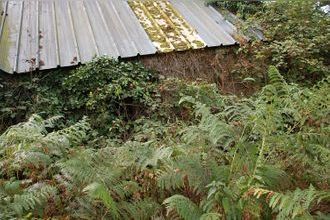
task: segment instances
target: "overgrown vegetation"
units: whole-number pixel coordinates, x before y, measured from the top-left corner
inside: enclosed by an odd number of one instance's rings
[[[221,8],[224,8],[228,10],[243,19],[247,19],[250,16],[258,12],[263,9],[264,5],[264,1],[252,0],[205,0],[206,4],[211,4]]]
[[[258,58],[267,63],[271,63],[275,65],[282,71],[287,73],[286,78],[291,81],[310,82],[314,82],[329,74],[330,40],[330,34],[329,30],[330,24],[330,16],[321,11],[317,1],[311,0],[303,0],[305,1],[296,0],[284,1],[280,0],[273,4],[268,4],[264,12],[256,14],[254,21],[258,21],[265,31],[266,37],[270,43],[263,45],[258,45],[259,49],[256,53]]]
[[[236,14],[240,18],[245,20],[245,22],[236,24],[242,33],[248,34],[251,29],[257,30],[262,29],[265,37],[265,42],[253,41],[243,46],[241,50],[242,54],[247,57],[246,60],[256,67],[263,65],[261,64],[274,65],[280,70],[287,81],[303,83],[311,85],[329,74],[329,60],[330,54],[329,50],[330,34],[329,30],[330,22],[330,16],[322,11],[319,7],[330,3],[326,1],[310,0],[288,0],[266,1],[223,1],[206,1],[218,5],[221,9],[226,9]],[[264,67],[259,71],[254,73],[254,77],[264,77]],[[221,11],[226,16],[227,12]]]
[[[330,92],[328,78],[308,90],[286,83],[275,67],[271,67],[268,74],[271,81],[260,93],[250,98],[241,99],[229,96],[222,96],[213,86],[193,84],[173,87],[169,85],[181,85],[177,80],[166,80],[162,89],[165,98],[158,108],[164,108],[164,112],[178,108],[185,113],[185,117],[173,116],[176,120],[166,121],[166,116],[155,112],[152,118],[140,118],[134,122],[128,139],[120,141],[112,136],[95,138],[90,119],[85,118],[70,126],[63,125],[66,119],[59,117],[53,117],[45,120],[35,114],[27,121],[11,127],[0,137],[1,179],[1,217],[46,218],[50,217],[88,219],[148,219],[152,218],[213,219],[269,218],[276,215],[278,219],[298,217],[302,218],[323,217],[329,210],[330,194],[328,190],[330,162],[329,140]],[[72,76],[88,69],[91,64],[76,71]],[[171,95],[166,97],[165,90],[169,90]]]
[[[315,7],[311,0],[303,0],[301,4],[295,4],[297,0],[291,0],[286,3],[279,1],[264,6],[265,12],[251,12],[261,26],[266,27],[267,43],[251,42],[251,46],[242,46],[237,56],[249,56],[249,60],[234,65],[234,69],[225,73],[238,75],[247,82],[257,83],[261,89],[249,97],[224,94],[221,86],[225,81],[215,84],[198,80],[194,82],[183,79],[158,77],[156,72],[146,69],[140,64],[113,60],[105,57],[97,58],[91,62],[74,70],[17,76],[1,76],[0,93],[0,219],[182,219],[186,220],[237,219],[328,219],[330,215],[330,79],[327,58],[329,52],[325,40],[329,37],[326,31],[329,19]],[[307,21],[319,22],[319,26],[314,26]],[[263,79],[256,82],[254,78],[259,77]]]
[[[120,62],[104,57],[100,57],[85,66],[74,71],[70,75],[67,70],[62,71],[52,72],[46,75],[33,77],[25,76],[21,79],[13,82],[5,80],[2,89],[2,100],[3,105],[0,116],[3,125],[9,124],[24,120],[25,116],[33,113],[37,113],[45,117],[61,114],[71,121],[75,121],[87,114],[92,122],[93,127],[101,128],[115,120],[127,120],[136,118],[136,116],[142,114],[149,107],[153,107],[156,94],[155,88],[158,80],[155,74],[150,71],[145,69],[141,64]]]

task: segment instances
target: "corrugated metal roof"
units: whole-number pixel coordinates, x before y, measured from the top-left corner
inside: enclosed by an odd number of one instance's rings
[[[175,50],[183,50],[236,44],[234,37],[236,29],[232,24],[225,20],[221,14],[210,6],[205,6],[202,0],[160,0],[156,1],[146,0],[139,1],[115,0],[0,0],[0,69],[9,73],[15,72],[20,73],[32,71],[36,69],[49,69],[60,67],[72,66],[90,61],[95,56],[107,55],[116,58],[125,58],[140,55],[149,55],[157,52],[167,52]]]
[[[194,28],[192,28],[180,14],[173,7],[168,1],[162,0],[154,1],[148,0],[143,1],[129,1],[129,4],[133,10],[147,33],[157,49],[162,52],[170,52],[175,50],[180,51],[191,49],[197,49],[205,47],[206,43],[203,41]]]

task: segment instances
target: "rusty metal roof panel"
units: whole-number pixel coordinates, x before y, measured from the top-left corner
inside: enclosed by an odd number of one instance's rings
[[[148,55],[163,52],[177,51],[225,45],[232,45],[237,43],[234,37],[236,30],[234,26],[223,18],[221,14],[209,6],[205,6],[202,0],[97,0],[0,0],[0,69],[9,73],[20,73],[33,71],[37,69],[48,69],[78,65],[80,63],[85,63],[97,56],[107,55],[116,58],[125,58],[140,55]]]

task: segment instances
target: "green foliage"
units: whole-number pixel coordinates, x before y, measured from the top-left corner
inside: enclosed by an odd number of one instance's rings
[[[156,79],[154,74],[144,68],[141,64],[137,64],[128,62],[120,62],[103,57],[101,57],[74,71],[73,74],[66,78],[63,82],[63,86],[67,91],[70,96],[68,100],[71,109],[85,108],[94,111],[108,111],[115,113],[128,111],[127,106],[136,106],[151,105],[153,100],[152,95],[154,91],[153,83]]]
[[[199,220],[202,214],[200,209],[192,202],[187,198],[183,196],[179,195],[174,195],[164,200],[164,204],[165,204],[168,211],[169,212],[174,209],[179,215],[182,219],[187,220]]]
[[[268,71],[269,83],[257,94],[249,98],[241,98],[221,95],[214,86],[194,83],[187,85],[180,81],[172,79],[164,81],[160,87],[162,101],[158,107],[171,114],[170,121],[165,113],[156,111],[151,118],[144,117],[132,122],[131,135],[121,140],[96,135],[86,118],[69,126],[64,117],[53,117],[46,120],[35,114],[28,121],[13,126],[0,136],[0,211],[2,220],[18,217],[35,218],[46,218],[67,217],[81,219],[103,218],[108,219],[151,219],[155,218],[172,219],[268,219],[275,215],[278,219],[309,218],[326,216],[324,207],[328,207],[329,199],[328,185],[330,184],[329,167],[330,150],[329,129],[330,86],[328,77],[311,88],[303,88],[293,84],[288,84],[275,67],[271,66]],[[184,117],[178,113],[184,111],[189,115]]]
[[[118,212],[117,207],[113,199],[110,195],[110,193],[104,185],[95,182],[85,187],[83,191],[88,193],[89,196],[94,199],[100,199],[107,208],[108,209],[109,209],[112,214],[114,218],[118,217]]]
[[[274,65],[282,71],[286,73],[285,78],[291,81],[308,82],[314,82],[329,74],[329,64],[328,60],[330,47],[329,43],[330,35],[328,28],[330,24],[330,17],[321,11],[317,5],[317,0],[278,0],[273,3],[269,3],[265,5],[265,10],[256,14],[250,23],[256,24],[262,27],[268,43],[256,44],[256,48],[255,53],[260,62],[266,62]]]
[[[140,64],[128,62],[123,62],[104,57],[100,57],[75,70],[69,71],[56,71],[45,74],[38,74],[29,76],[17,76],[13,79],[10,77],[4,77],[4,84],[0,89],[0,101],[2,104],[0,108],[0,120],[1,122],[0,131],[11,125],[25,120],[34,113],[36,113],[44,117],[50,117],[54,115],[62,114],[74,124],[85,115],[89,115],[92,127],[106,135],[110,130],[114,131],[118,121],[125,122],[136,118],[138,115],[145,114],[157,108],[157,95],[155,89],[158,83],[157,76],[153,72],[146,69]],[[124,132],[124,129],[117,132]]]
[[[329,203],[330,165],[329,112],[330,98],[329,77],[310,88],[304,88],[287,82],[275,66],[270,66],[267,74],[268,84],[257,94],[248,98],[222,95],[215,86],[202,83],[188,83],[174,79],[162,80],[158,86],[160,98],[154,112],[147,114],[139,114],[139,118],[125,123],[126,119],[119,114],[115,122],[103,121],[102,128],[110,127],[110,132],[126,133],[121,136],[102,136],[97,133],[98,127],[93,129],[91,122],[103,108],[110,112],[107,105],[120,109],[124,108],[121,104],[128,103],[122,92],[115,96],[111,93],[97,105],[88,105],[97,96],[89,96],[89,91],[95,91],[104,84],[116,84],[116,80],[109,79],[104,76],[105,72],[117,71],[116,64],[125,70],[127,66],[101,57],[98,65],[106,65],[100,71],[100,86],[89,72],[98,67],[90,64],[74,73],[65,79],[66,89],[59,92],[67,95],[66,100],[80,100],[76,106],[73,101],[63,105],[72,106],[63,115],[46,119],[34,114],[27,121],[10,127],[0,137],[0,219],[24,218],[33,219],[61,218],[84,219],[198,219],[206,220],[221,219],[284,219],[326,217]],[[138,96],[133,90],[129,92],[131,101],[142,106],[149,106],[146,100],[153,99],[155,84],[151,82],[147,96]],[[69,111],[85,109],[74,116],[85,114],[92,117],[84,117],[76,123]],[[87,87],[77,86],[83,84],[81,80],[86,80]],[[71,90],[80,95],[75,98]]]
[[[253,194],[258,198],[264,195],[268,196],[269,205],[274,211],[278,213],[277,219],[294,219],[298,217],[305,219],[314,219],[310,214],[312,206],[319,203],[324,200],[326,201],[330,201],[330,192],[318,191],[311,185],[308,189],[304,190],[299,189],[299,188],[294,191],[290,191],[286,193],[279,193],[267,190],[261,189],[253,189]]]
[[[48,198],[50,198],[55,194],[56,190],[56,189],[52,187],[47,185],[43,186],[38,183],[25,190],[24,194],[16,195],[13,198],[12,204],[8,206],[13,210],[19,215],[22,215],[24,212],[32,210],[36,210],[36,207],[43,207],[43,205],[47,202]],[[4,198],[7,199],[9,198]]]
[[[217,6],[221,8],[224,8],[234,13],[238,16],[243,19],[245,19],[249,16],[258,12],[263,9],[263,2],[261,1],[238,0],[205,0],[206,4],[212,4]]]
[[[238,28],[238,34],[246,36],[250,41],[245,43],[247,39],[241,36],[233,36],[242,44],[238,51],[238,57],[244,62],[239,62],[229,71],[233,74],[237,73],[242,80],[246,77],[257,79],[257,81],[265,81],[267,76],[265,75],[266,69],[269,65],[274,65],[280,70],[287,81],[311,86],[329,75],[329,43],[330,36],[328,31],[330,24],[330,17],[319,8],[329,3],[327,1],[309,0],[287,0],[265,1],[223,1],[212,0],[204,2],[214,4],[219,7],[224,17]],[[265,37],[263,41],[255,37],[256,33],[258,36],[262,34]],[[230,11],[237,15],[236,17],[227,11]]]
[[[75,70],[63,80],[61,94],[64,98],[63,102],[65,103],[63,111],[72,116],[75,121],[77,117],[81,117],[87,113],[91,119],[92,126],[99,129],[97,131],[107,134],[109,130],[116,131],[111,127],[116,127],[116,120],[126,121],[135,119],[137,115],[147,113],[149,108],[153,110],[158,106],[155,97],[155,87],[157,83],[156,75],[152,72],[146,69],[140,64],[128,62],[122,62],[104,57],[95,59],[91,62]],[[117,132],[124,132],[124,129],[121,129]]]
[[[33,102],[31,99],[36,90],[35,81],[30,79],[26,77],[20,82],[13,82],[8,78],[0,75],[1,84],[0,89],[0,104],[1,102],[0,111],[0,132],[4,131],[7,127],[9,125],[15,124],[25,119],[26,114],[27,110],[33,106]]]
[[[85,119],[65,129],[49,131],[53,129],[60,117],[55,117],[45,120],[38,115],[34,115],[26,122],[13,126],[0,136],[0,164],[1,170],[0,175],[1,179],[0,184],[0,195],[1,199],[0,208],[0,212],[5,214],[2,216],[5,220],[11,216],[26,216],[34,213],[38,216],[42,216],[50,201],[56,199],[58,191],[51,179],[57,169],[55,165],[58,160],[68,156],[70,149],[73,144],[78,144],[85,140],[88,136],[86,133],[90,128]]]
[[[297,180],[295,167],[305,167],[300,180],[316,184],[324,181],[325,185],[329,184],[328,167],[324,162],[329,163],[329,138],[327,134],[329,127],[328,120],[321,122],[321,126],[312,124],[307,125],[304,114],[314,107],[304,105],[305,93],[311,94],[309,89],[302,90],[294,85],[288,85],[275,67],[270,67],[269,72],[270,84],[266,86],[258,97],[252,99],[253,103],[245,105],[250,102],[232,103],[233,107],[226,106],[224,110],[214,115],[206,105],[198,102],[194,105],[197,117],[201,117],[198,124],[185,128],[183,138],[190,148],[203,150],[200,146],[208,147],[203,157],[207,157],[206,161],[210,161],[214,154],[213,152],[223,152],[216,156],[218,163],[223,160],[223,165],[217,168],[221,174],[208,185],[209,190],[207,198],[203,203],[203,209],[213,213],[219,211],[218,206],[222,207],[221,213],[225,215],[227,219],[237,219],[243,216],[251,216],[259,218],[267,216],[266,207],[263,208],[263,201],[257,200],[250,196],[251,188],[262,186],[273,192],[287,188],[292,188],[291,177]],[[325,89],[329,92],[329,84],[322,83],[323,89],[313,89],[311,100],[323,100],[329,105],[328,95],[320,97],[320,92]],[[319,136],[304,143],[299,141],[301,136],[305,136],[315,128]],[[283,205],[275,204],[270,207],[277,214],[279,219],[286,216],[282,213]],[[301,148],[316,146],[321,150],[301,151]],[[308,208],[304,211],[310,216],[311,206],[315,207],[316,203],[308,203]],[[314,188],[316,195],[328,195]],[[326,202],[328,196],[321,196],[319,201]],[[186,97],[183,101],[196,102],[190,97]],[[329,108],[323,118],[329,119]],[[189,183],[194,187],[193,178],[189,178]],[[228,118],[228,114],[234,113],[236,117]],[[313,167],[318,167],[316,171],[308,172]],[[306,197],[297,195],[297,200]],[[210,171],[200,171],[199,173],[207,173]],[[300,193],[299,188],[293,194]],[[188,157],[193,160],[190,152]],[[175,184],[180,187],[185,184]],[[310,153],[319,155],[314,157]],[[292,194],[287,197],[292,199]],[[301,156],[305,159],[297,159]],[[314,117],[313,114],[307,117]],[[321,166],[326,166],[325,170]],[[177,204],[182,208],[182,204]],[[318,175],[319,171],[323,174]],[[315,152],[323,152],[319,154]]]

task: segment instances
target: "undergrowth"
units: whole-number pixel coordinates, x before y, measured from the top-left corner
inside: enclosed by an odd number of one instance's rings
[[[46,119],[33,114],[28,121],[12,126],[0,136],[0,219],[49,219],[188,219],[325,219],[329,217],[330,197],[329,187],[330,179],[329,120],[330,90],[328,77],[311,88],[304,88],[294,84],[288,84],[275,67],[271,66],[268,72],[269,83],[260,92],[249,98],[222,95],[215,86],[201,83],[187,83],[174,79],[166,79],[158,85],[157,96],[150,97],[155,104],[155,108],[145,103],[153,112],[128,121],[119,120],[117,128],[108,129],[109,134],[99,133],[103,129],[96,129],[92,117],[85,117],[74,122],[64,116],[57,116]],[[98,114],[98,106],[89,91],[98,91],[99,85],[93,79],[100,77],[90,69],[95,64],[89,64],[65,80],[67,91],[73,90],[86,108],[93,107],[86,103],[93,103]],[[111,90],[100,100],[100,110],[108,106],[122,106],[117,101],[122,95]],[[90,87],[78,87],[84,79]],[[123,84],[129,86],[134,98],[136,90],[130,84]],[[143,97],[141,103],[149,97],[139,96]],[[127,133],[124,139],[122,133]]]

